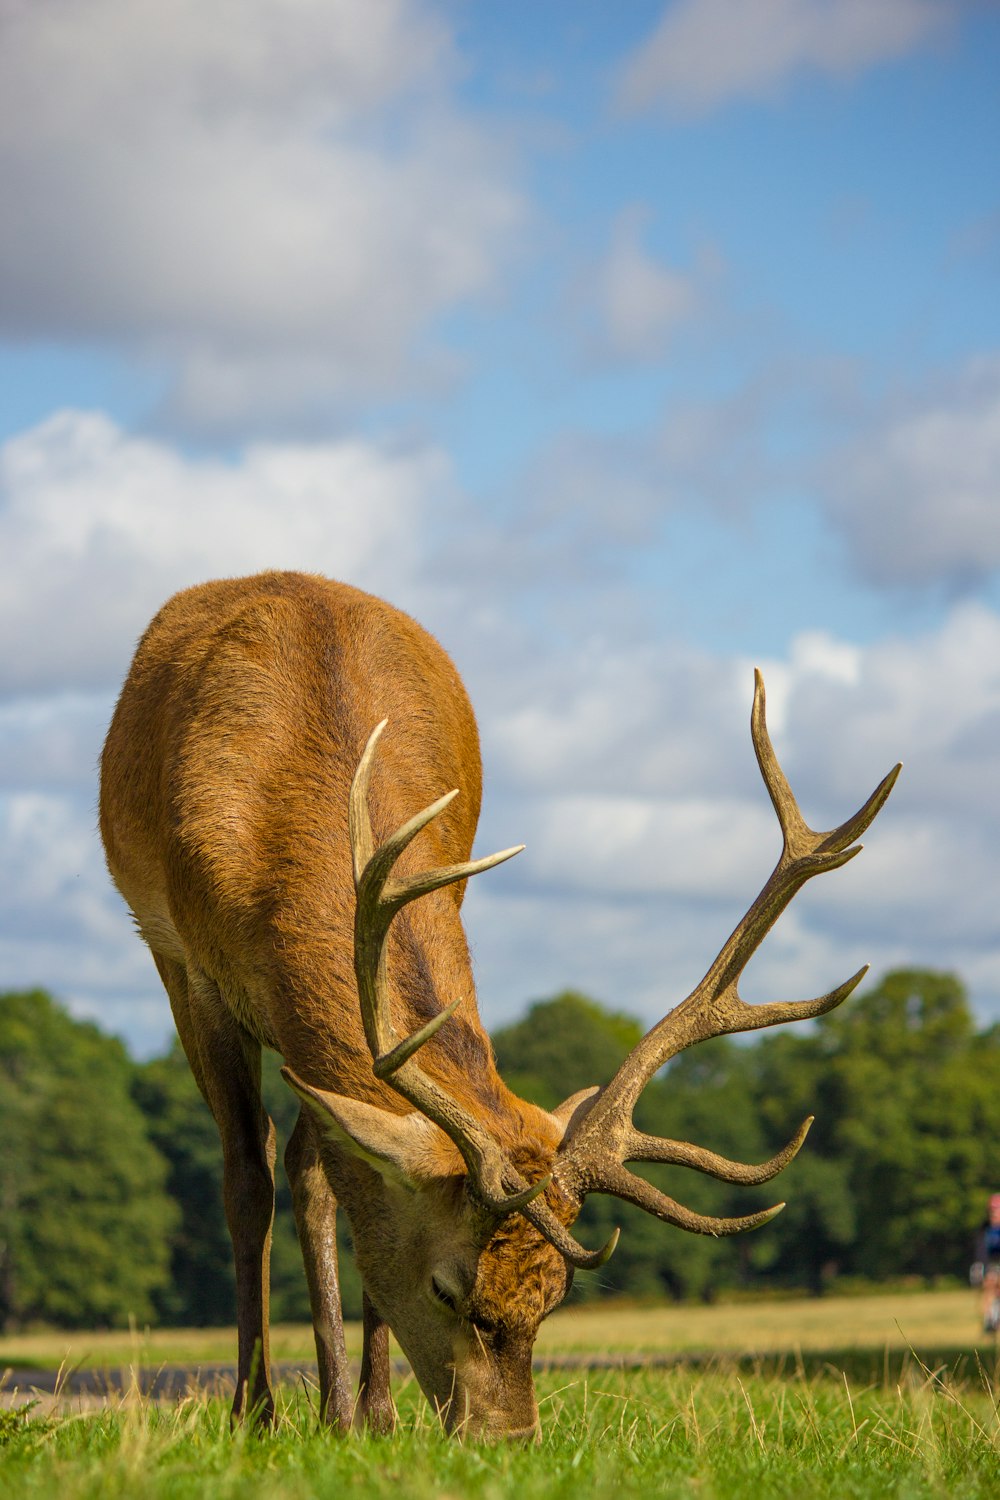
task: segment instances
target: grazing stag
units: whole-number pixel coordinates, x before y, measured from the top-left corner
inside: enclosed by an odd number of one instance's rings
[[[898,766],[856,815],[832,832],[816,833],[805,824],[769,742],[759,675],[752,714],[753,746],[785,840],[778,866],[696,989],[648,1032],[605,1087],[583,1090],[549,1113],[512,1095],[499,1076],[478,1015],[460,907],[467,878],[508,858],[516,848],[468,863],[482,795],[477,727],[459,676],[441,647],[408,617],[369,595],[317,576],[275,572],[191,588],[166,603],[141,639],[103,750],[100,819],[110,871],[156,961],[189,1062],[223,1139],[225,1209],[235,1252],[239,1357],[234,1413],[273,1418],[268,1352],[268,1287],[275,1135],[260,1096],[261,1047],[275,1049],[302,1106],[285,1154],[312,1305],[323,1418],[344,1429],[355,1419],[384,1430],[393,1425],[386,1329],[391,1328],[448,1429],[485,1436],[534,1436],[539,1425],[530,1358],[540,1320],[562,1300],[575,1269],[601,1266],[618,1238],[589,1251],[569,1231],[588,1192],[613,1194],[686,1231],[720,1236],[761,1224],[779,1210],[723,1219],[694,1214],[627,1169],[627,1161],[679,1163],[731,1183],[761,1184],[779,1172],[800,1148],[810,1121],[776,1157],[758,1167],[732,1162],[698,1146],[641,1134],[631,1117],[644,1085],[678,1051],[707,1038],[822,1014],[843,1001],[866,971],[816,1001],[747,1005],[737,983],[755,948],[807,878],[846,863],[891,789]],[[364,1352],[357,1410],[348,1384],[334,1231],[337,1202],[347,1210],[364,1287]]]

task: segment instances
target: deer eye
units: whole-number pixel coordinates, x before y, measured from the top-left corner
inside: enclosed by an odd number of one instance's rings
[[[436,1300],[446,1307],[453,1313],[458,1315],[458,1309],[454,1298],[440,1283],[432,1274],[431,1281],[431,1287],[433,1295]]]

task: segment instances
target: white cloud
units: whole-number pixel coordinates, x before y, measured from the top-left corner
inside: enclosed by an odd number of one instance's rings
[[[587,327],[596,353],[616,359],[641,360],[660,357],[678,329],[695,315],[701,302],[701,283],[710,271],[704,264],[692,275],[673,268],[652,256],[642,243],[642,232],[647,213],[639,206],[622,211],[613,226],[610,249],[604,259],[582,278],[575,300],[577,317]]]
[[[154,972],[102,872],[94,822],[95,760],[110,701],[138,631],[171,590],[209,576],[274,565],[303,566],[345,577],[401,603],[431,627],[463,665],[482,728],[487,789],[480,851],[528,842],[522,858],[473,885],[467,908],[488,1018],[493,1022],[555,986],[571,982],[651,1019],[693,986],[767,877],[778,852],[778,832],[749,742],[752,662],[675,636],[615,623],[585,576],[571,587],[574,629],[554,630],[544,607],[532,625],[519,590],[520,549],[456,499],[442,456],[429,450],[394,455],[362,443],[256,446],[231,463],[182,456],[158,443],[128,437],[103,418],[66,413],[9,444],[2,452],[0,621],[4,699],[0,704],[0,829],[7,877],[0,900],[0,985],[47,983],[144,1045],[158,1044],[168,1025]],[[901,962],[952,967],[973,981],[983,1010],[1000,1013],[996,909],[1000,828],[995,749],[1000,740],[1000,614],[966,601],[922,637],[856,643],[828,632],[803,631],[764,669],[774,742],[808,820],[828,828],[854,811],[898,757],[906,771],[858,861],[802,891],[754,960],[747,987],[755,997],[817,993],[870,959],[876,971]],[[468,543],[470,563],[460,568],[434,542],[458,528]]]
[[[658,27],[625,64],[618,78],[618,99],[624,107],[636,111],[660,105],[679,115],[698,115],[742,98],[772,98],[790,78],[809,72],[847,77],[906,53],[947,22],[950,11],[937,0],[739,0],[678,0],[666,6]]]
[[[515,862],[472,883],[466,908],[485,1014],[491,1025],[520,1011],[527,1000],[570,983],[652,1020],[693,987],[767,878],[779,850],[779,831],[754,761],[748,727],[750,684],[744,664],[664,646],[666,686],[646,699],[657,666],[653,651],[638,668],[623,651],[618,683],[610,665],[588,684],[586,671],[566,678],[563,699],[549,718],[545,703],[566,662],[551,646],[517,682],[526,715],[511,728],[497,683],[481,682],[478,706],[485,736],[486,800],[479,852],[525,839],[529,847]],[[926,639],[854,647],[833,640],[800,642],[777,664],[784,672],[785,706],[778,751],[807,818],[827,827],[855,811],[898,754],[906,761],[903,778],[865,840],[865,853],[845,869],[811,882],[764,941],[747,974],[748,998],[788,998],[820,993],[870,961],[876,974],[900,963],[953,968],[973,985],[984,1014],[1000,1014],[1000,962],[996,924],[1000,806],[996,794],[995,753],[1000,719],[1000,616],[966,605]],[[0,799],[0,832],[8,875],[0,905],[0,986],[45,982],[144,1047],[158,1045],[169,1024],[154,972],[101,871],[90,796],[55,783],[49,792],[20,789]],[[22,739],[43,745],[60,716],[35,707]],[[68,734],[74,716],[93,734],[80,700],[69,700]],[[618,715],[637,692],[639,702],[628,725]],[[11,740],[0,733],[0,759]]]
[[[833,682],[855,686],[860,678],[864,655],[857,646],[847,642],[839,641],[822,631],[806,631],[791,640],[787,660],[781,659],[761,664],[765,685],[766,716],[769,732],[775,744],[780,744],[787,724],[792,696],[804,681],[815,685],[817,697],[822,705],[826,685]]]
[[[573,776],[573,789],[599,797],[637,792],[655,798],[671,796],[682,784],[688,796],[715,787],[733,764],[748,722],[752,673],[681,641],[635,643],[577,638],[571,651],[544,651],[491,685],[492,699],[481,714],[484,741],[489,747],[493,772],[528,791],[552,797],[567,789],[567,773]]]
[[[77,1014],[97,1020],[104,1029],[124,1036],[145,1052],[162,1046],[170,1031],[169,1007],[159,987],[149,953],[137,938],[129,916],[104,871],[92,801],[79,796],[26,792],[0,797],[0,847],[4,851],[5,877],[0,894],[0,990],[44,986],[55,992]]]
[[[571,982],[651,1019],[695,984],[769,874],[779,850],[778,827],[756,768],[748,731],[749,665],[673,646],[644,657],[623,651],[615,675],[613,650],[593,673],[551,659],[522,685],[526,706],[520,717],[486,717],[487,792],[482,848],[524,838],[527,846],[500,893],[473,887],[468,909],[487,1005],[509,1015],[525,997]],[[1000,1015],[996,910],[1000,887],[1000,811],[995,770],[1000,731],[1000,616],[983,606],[961,605],[922,639],[887,639],[864,647],[814,633],[802,635],[777,661],[765,662],[769,716],[779,754],[807,819],[818,828],[832,827],[854,812],[898,758],[904,775],[867,836],[861,858],[801,891],[751,963],[745,992],[754,999],[821,993],[869,961],[875,974],[900,964],[951,968],[967,979],[986,1014]],[[545,705],[562,674],[563,698]]]
[[[997,746],[1000,742],[1000,615],[984,605],[964,603],[952,609],[940,627],[911,639],[890,637],[864,650],[855,682],[842,684],[802,676],[794,686],[793,699],[797,727],[786,748],[791,769],[808,795],[821,800],[820,810],[836,815],[834,801],[865,791],[861,767],[884,771],[892,758],[904,760],[904,774],[893,797],[895,817],[910,808],[915,820],[951,820],[971,830],[994,826],[1000,815],[996,775]],[[954,875],[950,860],[944,866]]]
[[[196,0],[55,0],[48,4],[8,6],[0,64],[0,193],[17,211],[0,218],[0,276],[5,286],[3,332],[18,337],[119,341],[180,375],[173,406],[204,426],[288,411],[308,392],[315,412],[350,397],[399,386],[411,354],[438,313],[491,287],[523,211],[497,140],[451,104],[453,61],[445,30],[421,0],[228,0],[205,7]]]
[[[1000,567],[1000,361],[992,359],[957,375],[947,397],[915,399],[875,424],[831,464],[824,486],[829,513],[844,532],[855,567],[876,584],[926,585],[941,582],[961,588],[978,582]]]
[[[0,793],[54,793],[85,790],[93,796],[95,773],[102,740],[114,706],[111,694],[60,693],[54,696],[0,701]]]
[[[776,858],[781,844],[767,806],[731,799],[723,792],[714,798],[652,799],[621,794],[617,796],[554,795],[537,818],[537,851],[532,863],[535,881],[569,886],[613,898],[623,895],[723,899],[743,893],[760,866],[762,849]],[[681,863],[676,857],[678,849],[696,849],[696,860]]]
[[[577,432],[554,439],[529,478],[538,498],[533,515],[562,525],[574,563],[585,549],[594,568],[604,550],[653,542],[666,517],[722,527],[721,544],[731,550],[735,536],[753,537],[776,501],[822,517],[808,541],[823,551],[824,570],[849,568],[865,585],[926,598],[967,596],[1000,575],[1000,356],[994,353],[947,365],[919,385],[901,378],[881,397],[867,394],[863,371],[819,363],[777,360],[731,392],[696,401],[669,400],[657,424],[635,434]]]
[[[32,694],[70,688],[112,688],[123,676],[134,641],[156,609],[173,591],[212,576],[234,576],[271,567],[324,571],[405,600],[424,551],[420,528],[433,495],[450,495],[448,467],[440,453],[427,450],[392,455],[359,441],[309,445],[253,445],[235,462],[184,457],[164,444],[127,436],[104,416],[65,411],[0,448],[0,555],[17,561],[0,576],[0,635],[12,645],[0,662],[0,693]]]

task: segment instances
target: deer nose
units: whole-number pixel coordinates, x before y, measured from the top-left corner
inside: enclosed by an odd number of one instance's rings
[[[506,1428],[485,1426],[477,1429],[468,1428],[455,1433],[463,1438],[470,1438],[476,1441],[490,1443],[515,1443],[525,1446],[541,1444],[542,1434],[539,1424],[530,1427],[518,1428]]]
[[[520,1426],[504,1425],[502,1418],[494,1424],[486,1423],[476,1435],[480,1440],[528,1445],[540,1444],[542,1437],[541,1425],[536,1416],[533,1423]]]
[[[532,1423],[520,1426],[507,1425],[502,1414],[496,1414],[492,1420],[489,1416],[482,1418],[467,1417],[465,1421],[449,1425],[449,1429],[458,1439],[492,1443],[516,1443],[524,1445],[540,1444],[542,1437],[541,1425],[536,1416]]]

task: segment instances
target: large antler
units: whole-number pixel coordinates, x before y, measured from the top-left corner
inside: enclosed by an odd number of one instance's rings
[[[715,1218],[692,1213],[624,1167],[627,1160],[683,1164],[728,1182],[759,1185],[778,1173],[797,1153],[812,1121],[808,1118],[788,1146],[768,1162],[756,1167],[733,1162],[690,1144],[652,1137],[637,1131],[632,1122],[633,1109],[646,1084],[666,1062],[687,1047],[709,1038],[821,1015],[839,1005],[863,979],[867,966],[830,993],[810,1001],[747,1004],[738,993],[738,982],[753,952],[805,882],[813,876],[842,866],[861,851],[855,841],[871,823],[889,795],[901,767],[897,764],[856,814],[831,832],[816,832],[806,824],[774,752],[766,727],[764,684],[757,671],[751,725],[754,750],[783,834],[783,851],[774,872],[696,989],[643,1037],[604,1089],[578,1107],[576,1129],[571,1125],[554,1169],[555,1180],[580,1202],[589,1191],[619,1196],[664,1220],[694,1232],[722,1235],[757,1226],[777,1214],[784,1205],[740,1218]]]
[[[459,795],[454,789],[407,821],[376,849],[368,809],[368,792],[375,749],[387,722],[383,720],[371,734],[354,777],[350,795],[349,818],[356,896],[354,960],[363,1022],[375,1073],[445,1131],[458,1148],[467,1166],[471,1189],[490,1215],[499,1218],[520,1210],[575,1266],[595,1267],[608,1258],[617,1240],[617,1232],[603,1249],[591,1253],[578,1244],[540,1198],[551,1178],[529,1185],[508,1160],[481,1121],[430,1077],[413,1056],[459,1008],[461,996],[410,1037],[400,1038],[393,1024],[385,963],[385,940],[392,920],[403,906],[423,895],[486,870],[521,852],[523,844],[481,859],[395,878],[390,875],[397,859],[417,835]]]

